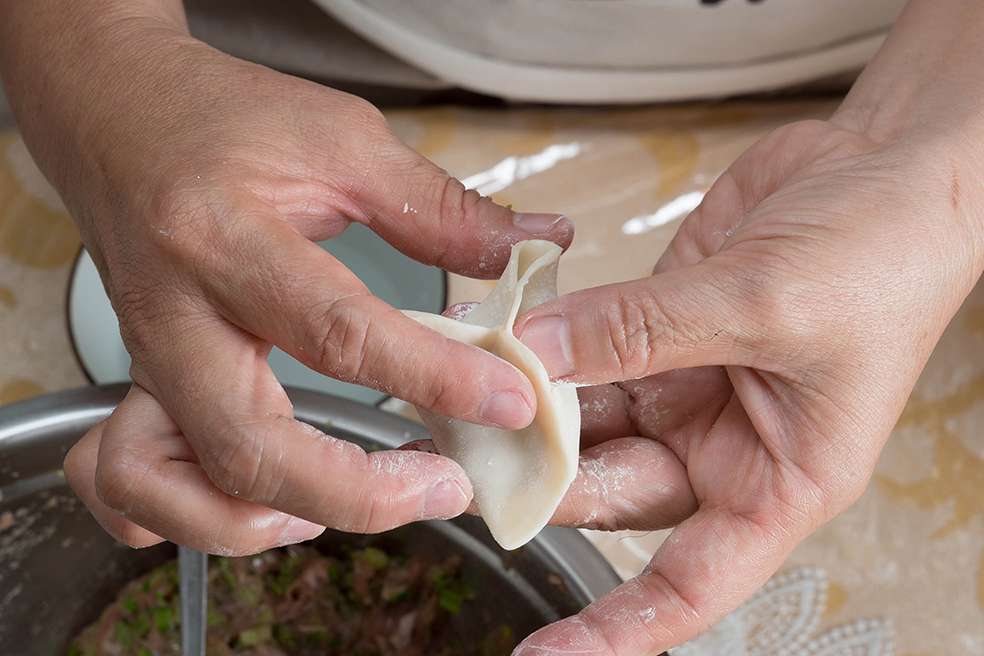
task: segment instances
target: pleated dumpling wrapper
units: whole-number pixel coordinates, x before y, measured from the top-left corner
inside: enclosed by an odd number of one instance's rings
[[[551,382],[544,367],[536,355],[513,335],[513,325],[517,316],[557,296],[557,262],[563,250],[551,242],[536,240],[520,242],[513,247],[509,263],[492,292],[460,320],[419,312],[406,312],[414,319],[450,338],[480,347],[511,363],[530,379],[537,401],[536,417],[527,428],[514,431],[482,426],[421,411],[421,415],[439,452],[460,464],[472,482],[476,504],[493,537],[504,549],[511,550],[526,544],[548,523],[577,473],[580,429],[580,411],[575,385]]]

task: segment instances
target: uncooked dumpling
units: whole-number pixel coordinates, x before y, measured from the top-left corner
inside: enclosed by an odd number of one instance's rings
[[[548,241],[525,241],[513,246],[510,260],[498,283],[488,297],[459,321],[428,313],[406,312],[409,316],[450,338],[480,347],[511,363],[529,378],[537,397],[537,412],[534,421],[525,429],[513,431],[482,426],[421,411],[422,418],[430,430],[438,452],[458,462],[464,469],[473,485],[476,503],[495,540],[505,549],[514,549],[528,542],[547,524],[577,473],[580,425],[579,405],[574,385],[552,383],[538,357],[513,335],[513,324],[518,315],[556,296],[557,261],[562,252],[560,247]]]

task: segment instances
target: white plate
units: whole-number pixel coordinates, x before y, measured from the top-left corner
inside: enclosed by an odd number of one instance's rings
[[[363,226],[353,225],[340,236],[319,244],[347,266],[381,299],[398,308],[435,312],[443,311],[446,299],[446,277],[441,270],[415,262],[398,252]],[[120,336],[118,322],[90,255],[82,250],[74,268],[69,294],[69,320],[72,339],[82,367],[95,383],[100,384],[129,381],[130,359]],[[269,361],[277,377],[283,384],[327,393],[368,404],[375,404],[385,399],[386,395],[375,390],[334,380],[309,369],[278,349],[273,349]]]

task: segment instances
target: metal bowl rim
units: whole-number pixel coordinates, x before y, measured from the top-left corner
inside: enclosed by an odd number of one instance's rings
[[[126,394],[130,384],[113,384],[73,389],[48,394],[0,407],[0,455],[12,448],[29,448],[31,443],[56,431],[81,424],[92,425],[107,417]],[[385,448],[394,448],[407,441],[427,437],[426,428],[403,417],[352,401],[309,390],[287,388],[297,419],[377,442]],[[566,579],[573,582],[587,599],[597,599],[622,581],[611,565],[591,543],[576,530],[547,527],[530,544],[530,548],[543,552],[562,568]]]

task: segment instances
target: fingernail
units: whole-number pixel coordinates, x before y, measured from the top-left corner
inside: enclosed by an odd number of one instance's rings
[[[571,327],[567,319],[559,315],[550,315],[532,319],[523,328],[519,338],[523,343],[536,353],[552,378],[560,378],[573,374],[574,368]]]
[[[582,656],[605,656],[612,653],[600,638],[590,630],[579,616],[573,616],[543,628],[529,636],[516,647],[511,656],[561,656],[571,654]]]
[[[482,421],[488,424],[507,429],[516,429],[526,427],[532,420],[534,415],[532,406],[521,393],[514,391],[498,391],[493,393],[485,399],[480,408],[479,415]]]
[[[464,302],[449,306],[441,315],[455,320],[461,320],[470,313],[473,309],[480,304],[477,302]]]
[[[291,517],[285,527],[278,542],[280,546],[285,546],[302,542],[316,538],[325,531],[325,527],[297,517]]]
[[[421,439],[408,442],[403,444],[398,447],[399,450],[410,451],[414,451],[434,454],[438,453],[432,441],[428,439]]]
[[[515,225],[522,230],[530,234],[537,235],[543,235],[549,233],[560,221],[568,221],[564,215],[547,213],[515,213],[513,220]]]
[[[449,519],[460,515],[467,507],[469,499],[460,483],[455,479],[446,479],[435,484],[427,491],[424,503],[424,519]]]

